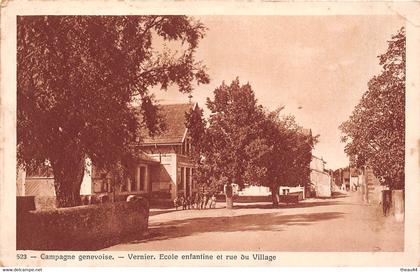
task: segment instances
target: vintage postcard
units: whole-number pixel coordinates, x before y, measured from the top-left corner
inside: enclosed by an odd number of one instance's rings
[[[419,183],[420,103],[420,6],[418,2],[333,2],[143,1],[3,1],[1,8],[1,40],[0,265],[9,267],[92,266],[391,266],[414,268],[420,265]]]

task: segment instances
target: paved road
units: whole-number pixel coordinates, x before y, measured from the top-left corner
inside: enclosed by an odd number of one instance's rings
[[[116,250],[139,251],[157,250],[162,251],[168,250],[247,251],[390,251],[403,251],[404,228],[402,223],[395,223],[391,218],[383,218],[376,207],[364,205],[356,192],[330,199],[318,199],[306,200],[295,206],[284,207],[273,209],[269,203],[256,203],[236,204],[235,209],[231,210],[224,209],[218,202],[219,207],[211,210],[187,210],[183,211],[165,210],[151,210],[149,233],[142,239],[120,244],[110,247],[104,250]]]

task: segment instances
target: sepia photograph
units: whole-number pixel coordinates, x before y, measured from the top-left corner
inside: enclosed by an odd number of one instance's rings
[[[268,264],[275,261],[279,252],[300,253],[403,253],[407,248],[407,183],[416,181],[407,177],[407,155],[407,119],[406,66],[407,20],[399,14],[286,15],[282,14],[186,14],[155,12],[144,14],[16,14],[15,153],[15,237],[17,258],[56,261],[75,257],[69,253],[96,253],[95,258],[111,259],[148,261],[213,260],[218,252],[238,252],[222,258],[227,261],[240,259]]]

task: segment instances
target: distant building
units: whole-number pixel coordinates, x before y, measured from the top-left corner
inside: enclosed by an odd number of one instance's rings
[[[33,171],[26,171],[20,167],[17,171],[16,192],[16,196],[55,196],[54,180],[53,173],[51,167],[47,164],[46,164]],[[87,162],[88,165],[86,165],[87,170],[84,175],[80,191],[82,195],[88,195],[92,193],[92,187],[91,168]]]
[[[325,166],[325,161],[321,158],[315,157],[317,156],[312,156],[312,159],[310,165],[310,178],[312,189],[314,190],[316,198],[317,197],[331,197],[331,178],[330,174],[326,171]]]
[[[263,186],[249,185],[245,185],[243,189],[242,187],[242,190],[238,190],[238,195],[241,196],[269,196],[271,195],[271,191],[269,187]]]
[[[361,184],[362,183],[361,178],[361,171],[358,170],[358,169],[351,167],[353,168],[350,168],[349,182],[350,190],[357,191]]]
[[[333,172],[333,183],[343,190],[351,191],[357,191],[360,187],[362,183],[363,174],[361,169],[359,169],[352,167],[351,168],[347,167],[346,168],[342,168],[338,169]]]

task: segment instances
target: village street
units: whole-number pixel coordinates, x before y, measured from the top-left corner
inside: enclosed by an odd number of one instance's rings
[[[364,205],[358,192],[350,192],[341,194],[329,199],[311,199],[305,200],[294,206],[283,206],[274,210],[269,203],[235,203],[235,208],[231,210],[224,209],[223,204],[219,202],[217,209],[175,211],[171,209],[152,209],[149,221],[149,233],[142,239],[136,240],[109,247],[104,250],[144,251],[163,250],[179,250],[230,251],[330,251],[403,251],[403,223],[395,223],[391,217],[384,218],[376,207]]]

